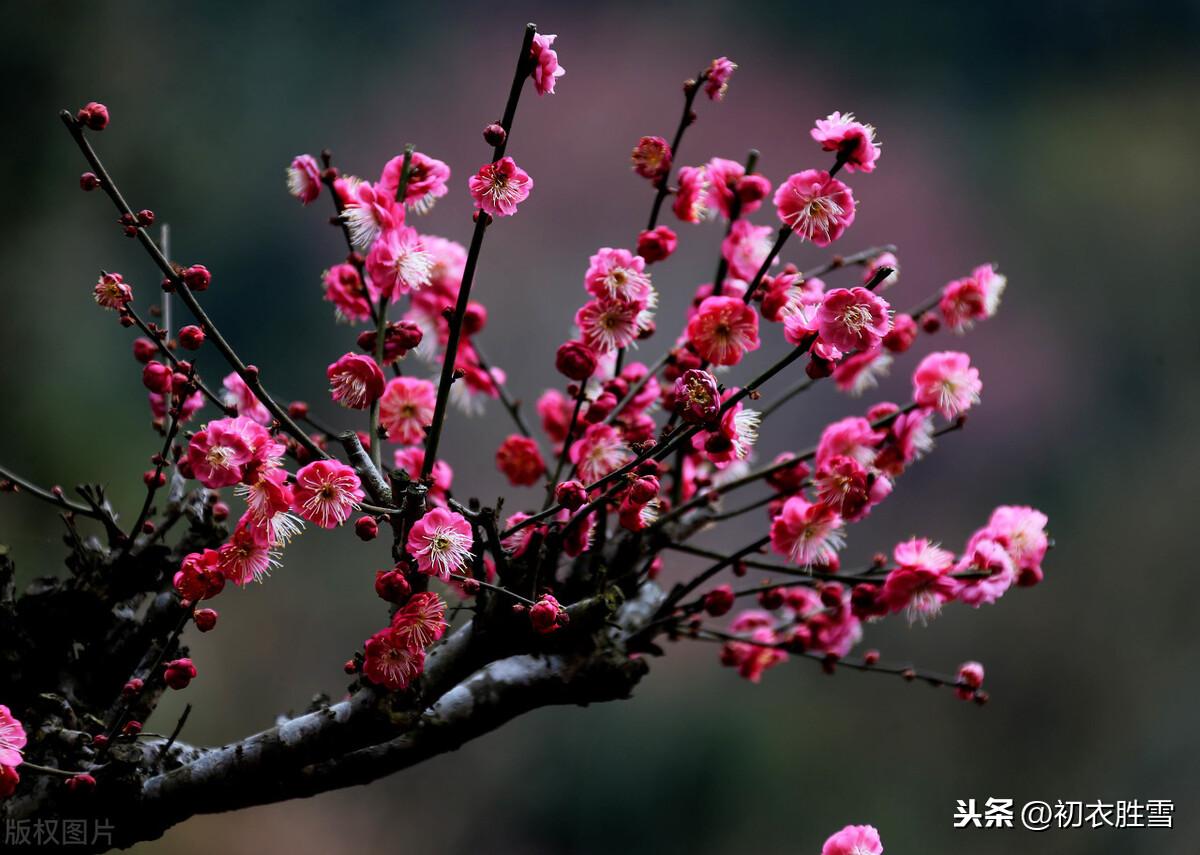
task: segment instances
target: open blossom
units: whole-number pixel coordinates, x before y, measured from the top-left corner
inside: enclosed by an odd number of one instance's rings
[[[404,226],[384,229],[372,245],[366,260],[367,271],[373,286],[391,299],[423,287],[429,284],[434,262],[433,256],[425,250],[421,237],[414,228]]]
[[[789,655],[783,650],[773,646],[781,641],[770,626],[759,626],[749,630],[745,641],[728,641],[722,646],[720,656],[722,664],[736,668],[739,675],[753,683],[760,682],[762,675],[767,669],[787,660]],[[735,620],[734,627],[739,624]]]
[[[536,441],[529,437],[513,434],[505,439],[496,453],[497,466],[513,486],[528,486],[536,483],[545,473],[546,467]]]
[[[8,765],[0,764],[0,800],[11,797],[15,791],[20,781],[20,776],[15,767]]]
[[[747,459],[758,437],[758,427],[762,416],[757,411],[745,409],[740,402],[724,411],[715,431],[702,430],[692,437],[693,448],[698,452],[703,452],[708,460],[719,469],[724,469],[734,462]]]
[[[780,220],[791,228],[793,232],[821,247],[830,246],[854,221],[856,204],[849,187],[823,170],[806,170],[792,175],[777,189],[774,200]]]
[[[389,627],[377,633],[365,642],[362,675],[371,682],[393,691],[406,689],[412,681],[423,672],[425,658],[424,649],[411,647],[405,638]]]
[[[269,411],[258,399],[250,389],[241,376],[235,371],[225,376],[222,382],[225,392],[222,396],[223,403],[236,409],[239,416],[245,417],[264,425],[270,424],[272,417]]]
[[[397,611],[392,621],[392,628],[396,635],[412,648],[421,649],[427,647],[442,636],[446,629],[445,614],[446,604],[438,594],[430,592],[419,592],[412,595],[406,604]]]
[[[587,484],[592,484],[629,462],[633,456],[631,451],[624,442],[618,430],[614,426],[602,424],[589,425],[582,437],[573,443],[569,453],[571,462],[577,466],[579,477]]]
[[[1004,545],[1018,572],[1018,584],[1029,586],[1041,581],[1043,574],[1041,563],[1049,547],[1049,540],[1045,530],[1048,519],[1045,514],[1027,506],[1002,506],[995,509],[984,532]]]
[[[748,281],[752,280],[769,254],[773,244],[775,230],[768,226],[756,226],[744,219],[739,219],[733,223],[729,233],[722,242],[722,255],[728,264],[729,275]]]
[[[870,825],[848,825],[840,831],[829,837],[822,848],[821,855],[882,855],[884,849],[878,831]]]
[[[1013,561],[1002,543],[989,537],[972,538],[966,551],[954,569],[955,574],[977,575],[982,578],[967,578],[956,580],[959,587],[956,592],[957,599],[973,607],[996,602],[1017,580]]]
[[[954,599],[958,588],[957,582],[951,575],[955,555],[924,538],[914,538],[896,545],[894,557],[898,566],[888,574],[882,589],[882,599],[892,611],[907,610],[910,623],[919,620],[923,622],[939,613],[943,604]]]
[[[234,490],[247,504],[246,518],[270,547],[284,545],[302,530],[303,522],[290,512],[294,501],[293,489],[287,482],[287,470],[267,466],[257,468],[258,475]]]
[[[757,210],[770,189],[770,184],[764,177],[752,174],[747,176],[744,165],[736,161],[717,157],[713,157],[705,165],[707,176],[708,206],[725,219],[732,218],[735,199],[740,200],[740,215],[745,216]]]
[[[433,508],[412,526],[406,546],[409,552],[417,562],[417,568],[420,572],[449,582],[452,573],[461,573],[469,558],[474,541],[470,523],[460,514],[441,508]]]
[[[798,494],[787,499],[780,512],[773,521],[770,532],[771,544],[774,551],[801,566],[810,566],[814,564],[828,564],[837,560],[837,552],[844,544],[842,519],[836,510],[822,503],[811,503]]]
[[[634,171],[640,176],[655,181],[670,172],[672,161],[672,154],[670,146],[664,138],[659,136],[643,136],[633,150],[631,157]]]
[[[123,279],[120,273],[103,273],[93,290],[94,301],[100,306],[108,309],[119,310],[132,300],[133,296],[131,288]]]
[[[971,406],[979,402],[982,386],[978,370],[970,365],[969,356],[963,352],[944,351],[930,354],[921,361],[913,375],[914,401],[919,405],[936,409],[947,419],[953,418],[968,411]]]
[[[957,697],[963,700],[971,700],[976,698],[983,684],[985,676],[985,669],[981,663],[974,661],[969,661],[961,664],[958,672],[955,693]]]
[[[21,751],[27,743],[26,733],[20,721],[15,718],[7,706],[0,704],[0,765],[13,767],[18,766],[23,762]]]
[[[207,487],[214,489],[234,485],[242,480],[245,466],[254,459],[254,448],[246,428],[245,418],[213,420],[193,435],[188,445],[187,458],[195,478]]]
[[[850,289],[836,289],[826,292],[816,319],[820,340],[844,352],[871,350],[879,346],[883,337],[890,329],[890,308],[887,302],[866,288],[857,287]]]
[[[414,151],[410,158],[408,179],[403,204],[420,214],[428,213],[438,199],[446,195],[451,174],[449,166],[442,161]],[[391,159],[385,164],[378,186],[384,192],[395,198],[398,194],[404,166],[404,156],[398,156]]]
[[[404,208],[395,202],[395,190],[389,193],[386,188],[363,181],[345,180],[346,199],[343,215],[354,245],[363,248],[370,247],[381,232],[403,226],[405,218]]]
[[[864,285],[870,282],[879,270],[886,267],[893,271],[878,284],[876,290],[882,291],[898,282],[900,266],[897,257],[891,252],[883,252],[873,258],[865,265],[862,280]]]
[[[684,166],[680,168],[678,178],[678,188],[672,210],[680,220],[685,222],[698,223],[713,218],[715,211],[710,204],[711,200],[710,195],[711,183],[707,166],[693,167]]]
[[[711,421],[719,415],[722,402],[720,392],[715,378],[709,372],[698,369],[688,369],[676,379],[673,390],[675,411],[679,413],[684,422],[695,424],[703,424]]]
[[[278,562],[276,555],[271,549],[271,544],[265,532],[254,524],[251,519],[244,517],[239,523],[229,541],[222,545],[219,550],[219,567],[227,580],[235,584],[245,586],[251,581],[260,582]]]
[[[644,302],[650,299],[652,291],[650,276],[645,271],[645,259],[634,255],[627,250],[604,247],[591,256],[584,280],[585,287],[589,294],[596,298],[629,302]]]
[[[886,376],[894,358],[880,346],[850,355],[837,364],[834,370],[833,379],[838,389],[857,397],[861,396],[864,392],[877,386],[880,378]]]
[[[687,325],[687,337],[690,344],[702,358],[716,365],[736,365],[747,352],[757,350],[760,345],[758,333],[758,313],[739,298],[735,297],[718,296],[705,298]]]
[[[554,94],[556,81],[560,77],[566,74],[565,69],[558,64],[557,54],[552,48],[556,35],[538,33],[533,38],[531,49],[531,57],[534,63],[532,72],[535,88],[539,95]]]
[[[303,154],[294,158],[287,170],[287,180],[288,192],[306,205],[318,198],[321,192],[321,172],[316,160],[311,155]]]
[[[704,90],[710,100],[722,100],[727,90],[729,80],[738,66],[726,57],[722,56],[713,60],[706,71],[704,77]]]
[[[328,366],[327,375],[333,400],[347,407],[355,409],[365,409],[382,395],[385,383],[384,375],[373,358],[361,354],[347,353]]]
[[[350,466],[331,460],[318,460],[303,467],[297,472],[295,485],[293,489],[296,512],[305,519],[323,528],[333,528],[345,522],[365,497],[358,475]]]
[[[939,304],[939,309],[948,328],[958,332],[963,332],[971,328],[975,321],[992,317],[996,312],[1007,283],[1004,276],[996,272],[993,265],[988,264],[976,268],[969,277],[951,281],[943,289]]]
[[[337,314],[341,319],[352,322],[363,322],[371,316],[371,304],[376,301],[376,296],[369,293],[357,269],[349,263],[342,263],[333,266],[324,272],[322,278],[324,289],[324,299],[334,304]]]
[[[647,304],[641,302],[598,298],[589,301],[576,312],[575,321],[580,330],[584,343],[599,355],[630,346],[636,340],[642,328],[643,316]]]
[[[845,168],[850,172],[858,171],[867,172],[873,171],[880,152],[880,147],[875,141],[875,127],[857,121],[852,113],[843,114],[835,111],[825,119],[818,119],[810,133],[813,139],[817,141],[825,151],[836,152],[845,160]]]
[[[468,181],[469,189],[477,207],[485,213],[495,217],[510,216],[516,212],[518,204],[528,198],[533,182],[530,176],[518,166],[511,157],[505,156],[496,162],[485,164]]]
[[[390,379],[379,401],[380,422],[384,427],[390,440],[408,445],[419,443],[424,439],[426,426],[431,423],[436,403],[437,392],[431,381],[404,376]]]

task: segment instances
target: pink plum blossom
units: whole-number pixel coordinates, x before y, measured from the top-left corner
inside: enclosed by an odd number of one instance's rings
[[[954,418],[966,412],[979,401],[982,387],[978,370],[970,365],[969,355],[961,352],[943,351],[928,354],[918,366],[913,376],[914,401],[919,405],[936,409],[946,418]]]
[[[760,345],[758,333],[758,314],[738,297],[717,296],[705,298],[687,325],[687,337],[690,344],[703,359],[716,365],[737,365],[747,352],[757,350]]]
[[[857,121],[852,113],[843,114],[835,111],[825,119],[818,119],[810,133],[813,139],[821,144],[823,150],[831,152],[839,152],[839,157],[844,158],[846,171],[852,172],[856,171],[869,172],[873,171],[880,152],[880,146],[875,140],[875,127]]]
[[[557,36],[539,33],[534,35],[531,50],[531,54],[534,64],[532,75],[534,81],[535,89],[539,95],[554,94],[556,81],[566,73],[564,68],[559,65],[556,51],[551,48]]]
[[[351,467],[333,460],[318,460],[303,467],[297,472],[294,490],[295,510],[301,517],[323,528],[333,528],[345,522],[365,497],[358,476]]]
[[[505,156],[496,162],[485,164],[468,181],[469,189],[477,208],[494,218],[515,215],[518,204],[527,199],[533,186],[533,181],[529,175],[517,165],[511,157]]]
[[[790,176],[776,191],[774,199],[779,219],[795,233],[821,247],[828,246],[841,235],[854,220],[856,204],[850,188],[824,170],[806,170]]]
[[[446,582],[450,581],[451,574],[461,573],[470,555],[474,539],[470,523],[462,515],[443,508],[433,508],[412,526],[406,545],[409,552],[416,561],[419,572],[436,577]]]
[[[289,193],[298,199],[303,205],[308,205],[319,197],[321,192],[321,171],[315,158],[307,154],[302,154],[294,158],[287,170],[287,184]]]
[[[415,444],[423,441],[426,428],[432,420],[436,402],[437,393],[432,381],[403,376],[389,379],[379,400],[380,422],[387,431],[388,439],[404,444]]]

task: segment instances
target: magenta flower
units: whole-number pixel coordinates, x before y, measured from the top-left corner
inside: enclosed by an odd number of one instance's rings
[[[431,210],[437,200],[448,193],[448,183],[452,172],[446,163],[419,152],[413,152],[410,159],[408,180],[403,204],[419,214],[424,214]],[[396,156],[386,163],[377,186],[395,200],[398,193],[403,170],[404,156]]]
[[[992,317],[997,311],[1001,297],[1006,287],[1006,277],[996,272],[993,265],[988,264],[976,268],[969,277],[951,281],[944,287],[938,307],[948,328],[957,332],[964,332],[972,327],[976,321]]]
[[[215,489],[236,484],[242,480],[244,467],[254,459],[254,450],[243,423],[244,419],[214,419],[193,435],[188,445],[187,458],[195,478],[207,487]]]
[[[612,426],[600,423],[588,426],[582,437],[573,443],[570,450],[570,459],[577,467],[580,478],[589,486],[629,462],[633,454],[623,440],[618,430]]]
[[[272,417],[269,411],[258,399],[250,389],[241,376],[235,371],[225,376],[222,382],[225,392],[222,397],[225,404],[235,408],[239,416],[247,418],[261,425],[271,424]]]
[[[881,598],[893,612],[906,610],[910,624],[918,620],[923,623],[940,613],[943,604],[952,601],[958,589],[958,584],[951,574],[955,555],[924,538],[913,538],[897,545],[893,553],[898,567],[889,573],[882,588]]]
[[[271,551],[271,545],[266,532],[255,524],[248,514],[239,523],[229,541],[222,545],[218,551],[219,557],[219,568],[227,580],[235,584],[245,586],[251,581],[260,582],[278,562],[276,554]]]
[[[395,202],[395,189],[390,194],[385,188],[363,181],[347,179],[347,195],[343,215],[355,246],[369,248],[381,232],[403,226],[405,219],[405,209]]]
[[[632,152],[631,159],[635,173],[654,182],[670,172],[672,161],[672,153],[669,143],[661,136],[642,136]]]
[[[528,437],[513,433],[503,441],[496,454],[497,467],[508,479],[510,484],[517,486],[527,486],[535,484],[547,471],[536,441]]]
[[[92,291],[96,303],[101,307],[118,311],[131,301],[133,297],[131,287],[124,282],[120,273],[103,273]]]
[[[383,229],[371,247],[366,260],[367,271],[374,288],[393,299],[429,284],[434,263],[434,257],[425,250],[421,237],[414,228],[405,226]]]
[[[453,479],[453,469],[443,460],[439,459],[434,463],[431,473],[432,483],[427,497],[435,504],[445,505],[447,494],[451,487]],[[394,454],[394,467],[407,473],[412,480],[419,479],[424,463],[425,453],[423,448],[414,445],[414,447],[397,449]]]
[[[821,851],[821,855],[882,855],[883,847],[878,832],[874,827],[867,825],[856,826],[848,825],[840,831],[828,838]]]
[[[773,521],[770,531],[772,549],[798,565],[806,567],[815,564],[826,564],[837,560],[837,552],[844,544],[842,520],[835,510],[821,503],[811,503],[798,494],[787,499],[778,515]]]
[[[769,226],[757,226],[744,219],[739,219],[733,223],[728,235],[724,239],[721,246],[722,256],[728,264],[729,275],[741,280],[751,281],[769,254],[774,242],[774,230]]]
[[[416,561],[419,572],[436,577],[448,583],[453,573],[461,573],[470,557],[474,539],[470,523],[460,514],[441,508],[433,508],[412,526],[406,546],[409,552]]]
[[[854,222],[856,203],[849,187],[823,170],[807,170],[792,175],[777,189],[774,199],[779,219],[795,233],[821,247],[829,246]]]
[[[850,289],[836,289],[826,292],[816,319],[820,338],[823,342],[844,352],[873,350],[881,345],[882,339],[891,328],[890,308],[887,302],[866,288],[857,287]]]
[[[423,649],[442,637],[447,627],[445,620],[446,603],[438,594],[431,592],[419,592],[412,595],[404,606],[396,612],[391,625],[396,637],[413,649]]]
[[[961,352],[944,351],[928,354],[918,366],[913,376],[913,398],[918,405],[938,410],[945,418],[951,419],[968,411],[971,406],[979,402],[982,386],[978,370],[970,365],[969,355]]]
[[[738,66],[726,57],[722,56],[712,60],[704,75],[704,90],[709,99],[715,101],[722,100],[727,91],[729,79]]]
[[[432,420],[438,392],[431,381],[406,376],[392,378],[387,384],[379,400],[380,422],[387,431],[388,439],[404,444],[415,444],[423,441],[426,428]]]
[[[1046,515],[1028,506],[1002,506],[995,509],[985,531],[1005,546],[1018,571],[1018,585],[1029,586],[1042,580],[1041,563],[1048,549],[1049,541],[1045,529],[1048,519]]]
[[[173,584],[180,597],[195,602],[215,597],[224,589],[225,577],[219,567],[220,559],[218,550],[206,549],[199,553],[190,553],[181,561],[180,568],[173,577]]]
[[[294,491],[295,510],[303,518],[323,528],[333,528],[344,523],[357,508],[365,496],[358,476],[351,467],[333,460],[319,460],[302,467],[297,473]]]
[[[494,163],[485,164],[468,180],[468,187],[478,209],[494,217],[512,216],[516,211],[518,204],[527,199],[533,186],[532,178],[517,165],[511,157],[506,156]]]
[[[758,437],[758,428],[761,417],[757,411],[746,409],[740,402],[724,411],[714,431],[702,430],[692,437],[693,450],[705,454],[706,459],[719,470],[724,469],[735,462],[747,459]]]
[[[531,58],[534,63],[532,72],[535,88],[539,95],[554,94],[556,81],[560,77],[566,74],[565,69],[558,64],[558,57],[552,47],[557,35],[534,34],[531,50]]]
[[[7,706],[0,704],[0,765],[14,767],[19,766],[23,761],[21,750],[26,745],[27,737],[21,722],[16,719]]]
[[[703,424],[712,421],[719,414],[722,401],[717,382],[713,375],[706,371],[698,369],[688,369],[676,379],[673,389],[674,408],[684,421],[693,424]]]
[[[986,535],[972,538],[963,556],[954,568],[955,574],[969,574],[980,578],[955,580],[959,586],[955,594],[955,598],[977,609],[981,605],[994,603],[1016,582],[1016,572],[1014,562],[1002,543]]]
[[[383,394],[386,378],[373,358],[361,354],[347,353],[328,366],[327,375],[333,400],[348,408],[357,409],[365,409]]]
[[[643,303],[652,302],[653,290],[649,274],[645,272],[646,260],[626,250],[603,247],[590,257],[584,281],[587,292],[597,298],[617,301]]]
[[[674,253],[678,243],[676,234],[669,227],[660,225],[651,230],[643,230],[639,235],[637,245],[637,254],[646,260],[647,264],[653,263],[664,260]]]
[[[363,676],[372,683],[394,691],[406,689],[412,681],[424,671],[425,655],[423,649],[410,647],[405,638],[392,629],[388,628],[377,633],[365,642],[364,649]]]
[[[711,181],[707,166],[693,167],[684,166],[680,169],[678,177],[678,188],[673,206],[674,213],[682,222],[699,223],[712,218],[715,212],[711,205]]]
[[[308,205],[319,197],[321,192],[321,171],[315,158],[307,154],[303,154],[294,158],[287,170],[287,180],[288,192],[299,200],[304,205]]]
[[[339,319],[351,322],[363,322],[371,316],[371,304],[377,302],[377,293],[369,293],[356,268],[349,263],[341,263],[333,266],[324,272],[322,279],[324,288],[324,299],[334,304]]]
[[[716,365],[737,365],[746,353],[758,349],[760,345],[758,330],[758,313],[740,298],[728,296],[718,296],[705,298],[688,323],[686,331],[687,340],[702,359]]]
[[[577,311],[575,321],[581,332],[584,343],[596,353],[602,355],[630,345],[638,338],[648,309],[645,303],[632,301],[613,300],[598,298],[588,302]]]
[[[843,114],[835,111],[825,119],[818,119],[810,133],[813,139],[820,143],[823,151],[836,152],[845,160],[845,168],[851,172],[857,171],[870,172],[874,170],[876,161],[880,153],[880,147],[875,141],[875,127],[857,121],[852,113]]]

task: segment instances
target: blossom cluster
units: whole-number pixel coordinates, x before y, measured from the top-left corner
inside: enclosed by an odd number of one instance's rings
[[[935,350],[915,361],[909,401],[878,401],[825,426],[811,451],[788,451],[756,469],[759,434],[777,407],[824,379],[851,396],[863,396],[910,350],[943,327],[960,334],[996,313],[1007,282],[993,264],[980,265],[908,312],[892,307],[901,268],[892,246],[838,257],[808,272],[780,258],[786,244],[829,248],[852,228],[859,202],[840,174],[872,174],[882,158],[875,128],[842,111],[814,121],[810,155],[834,162],[800,169],[774,182],[757,170],[757,152],[744,163],[716,156],[696,165],[677,164],[676,149],[700,91],[714,102],[725,98],[736,64],[721,56],[685,85],[685,108],[675,139],[644,135],[632,150],[631,170],[654,190],[651,220],[626,246],[599,246],[583,266],[573,332],[552,351],[562,381],[536,398],[538,433],[530,430],[502,372],[481,355],[488,310],[472,296],[473,275],[485,232],[523,209],[535,182],[505,151],[522,80],[549,96],[564,77],[552,36],[531,33],[523,49],[506,119],[483,130],[493,156],[454,189],[450,165],[412,147],[386,161],[373,182],[337,170],[329,154],[296,156],[287,169],[286,190],[304,206],[328,195],[346,253],[319,278],[337,321],[357,328],[354,350],[327,353],[328,410],[366,422],[347,432],[325,428],[307,402],[281,405],[268,395],[255,366],[244,365],[197,303],[214,278],[206,266],[162,263],[165,291],[182,299],[198,321],[172,330],[141,319],[129,280],[105,271],[91,290],[96,303],[142,333],[132,348],[165,447],[146,476],[148,501],[132,537],[154,537],[151,501],[168,476],[195,483],[215,524],[233,516],[224,489],[245,506],[211,547],[182,552],[172,582],[185,614],[201,632],[215,628],[217,613],[200,605],[233,586],[265,581],[305,523],[328,530],[349,524],[364,542],[390,529],[392,566],[375,571],[374,590],[391,614],[344,666],[369,691],[410,692],[452,620],[446,598],[477,599],[477,620],[494,620],[509,646],[532,649],[574,631],[573,606],[655,590],[668,548],[710,558],[717,563],[661,594],[654,617],[622,639],[627,655],[656,650],[655,635],[718,642],[720,661],[751,681],[790,656],[845,662],[872,622],[897,613],[924,624],[949,603],[993,604],[1011,588],[1036,585],[1049,544],[1046,515],[1028,506],[1001,505],[957,554],[927,537],[910,537],[857,572],[842,567],[850,529],[895,494],[900,476],[933,449],[936,436],[961,428],[983,393],[980,371],[961,349]],[[437,453],[448,402],[477,414],[490,399],[507,409],[515,428],[495,450],[496,466],[514,488],[536,488],[499,522],[500,508],[455,500],[451,465]],[[656,285],[682,238],[658,218],[667,197],[680,231],[718,223],[718,275],[694,286],[684,318],[662,321]],[[419,218],[451,192],[467,193],[476,205],[470,246],[419,229]],[[758,510],[760,539],[731,554],[691,546],[691,536],[729,518]],[[15,779],[26,736],[19,722],[0,705],[0,787]],[[150,679],[181,690],[198,675],[191,658],[177,658],[126,683],[127,695],[138,698]],[[851,825],[825,843],[825,855],[883,852],[874,828]],[[964,699],[984,700],[982,665],[968,661],[943,682]],[[180,351],[221,355],[232,369],[215,393]],[[756,376],[742,376],[754,353],[771,341],[787,345],[787,355]],[[713,578],[724,570],[741,579],[753,568],[788,579],[742,589]],[[148,242],[153,213],[125,211],[121,229]],[[763,386],[802,360],[801,382],[784,394]],[[658,361],[633,358],[666,324],[669,341]],[[727,510],[726,495],[750,485],[765,488],[757,502]],[[107,127],[108,110],[92,103],[74,131]],[[907,675],[911,668],[888,670],[870,650],[857,667]],[[88,192],[104,185],[91,171],[79,183]],[[722,629],[708,621],[729,615]]]

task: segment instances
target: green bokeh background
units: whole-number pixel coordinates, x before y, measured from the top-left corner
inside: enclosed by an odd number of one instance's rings
[[[982,710],[921,686],[790,662],[753,687],[717,665],[712,647],[672,649],[626,703],[538,711],[454,753],[371,786],[184,824],[138,852],[816,853],[827,834],[849,821],[877,824],[890,853],[1194,853],[1200,849],[1194,559],[1198,361],[1196,271],[1199,6],[1193,2],[1004,3],[316,4],[4,3],[0,272],[0,447],[4,462],[44,484],[104,480],[127,517],[136,514],[145,459],[156,449],[127,333],[89,301],[97,268],[123,271],[144,305],[157,297],[156,275],[137,247],[118,234],[108,202],[75,189],[82,165],[55,112],[96,98],[110,105],[114,122],[96,143],[133,203],[172,223],[176,256],[214,270],[207,308],[280,397],[309,397],[330,422],[352,423],[323,400],[323,368],[354,340],[320,299],[318,273],[343,252],[324,205],[304,210],[285,195],[282,169],[294,154],[330,146],[342,168],[370,176],[409,140],[453,167],[452,191],[421,228],[466,242],[470,224],[465,179],[487,156],[478,132],[501,108],[523,22],[555,33],[566,74],[556,96],[522,101],[509,151],[537,181],[528,204],[490,232],[475,293],[491,310],[482,344],[527,402],[554,382],[551,356],[580,300],[586,257],[600,245],[630,245],[645,216],[651,193],[628,169],[628,150],[642,133],[670,134],[679,111],[679,82],[721,53],[741,64],[723,104],[701,103],[681,161],[762,151],[761,169],[773,180],[825,162],[806,135],[814,117],[849,109],[878,126],[884,150],[877,173],[849,177],[862,208],[839,250],[895,241],[904,272],[890,299],[906,307],[983,260],[997,260],[1011,283],[1000,315],[966,340],[985,380],[984,402],[968,426],[903,478],[893,498],[854,531],[848,557],[862,558],[916,532],[957,547],[997,503],[1032,503],[1049,513],[1056,542],[1044,584],[977,612],[954,606],[926,629],[891,621],[869,628],[866,644],[943,671],[970,657],[985,661],[993,703]],[[370,585],[387,547],[310,531],[267,584],[222,596],[220,630],[192,642],[199,671],[186,738],[216,744],[272,724],[275,715],[346,687],[339,665],[385,617]],[[956,798],[1175,800],[1174,830],[953,831]],[[444,446],[456,471],[456,493],[520,500],[495,473],[491,455],[509,424],[495,407],[482,420],[453,419]],[[10,543],[23,576],[59,572],[61,528],[47,507],[10,498],[0,501],[0,542]],[[712,276],[717,228],[680,226],[681,252],[654,273],[663,298],[660,340],[670,336],[694,285]],[[862,408],[822,386],[775,418],[762,442],[763,455],[809,445],[827,420]],[[913,354],[869,401],[905,396]],[[762,532],[761,518],[708,540],[732,549]],[[805,267],[826,254],[791,246],[786,257]],[[185,698],[166,702],[154,729],[167,729]],[[747,373],[781,352],[778,340],[755,355]],[[215,352],[203,352],[200,370],[219,378]],[[919,348],[959,346],[944,334]]]

